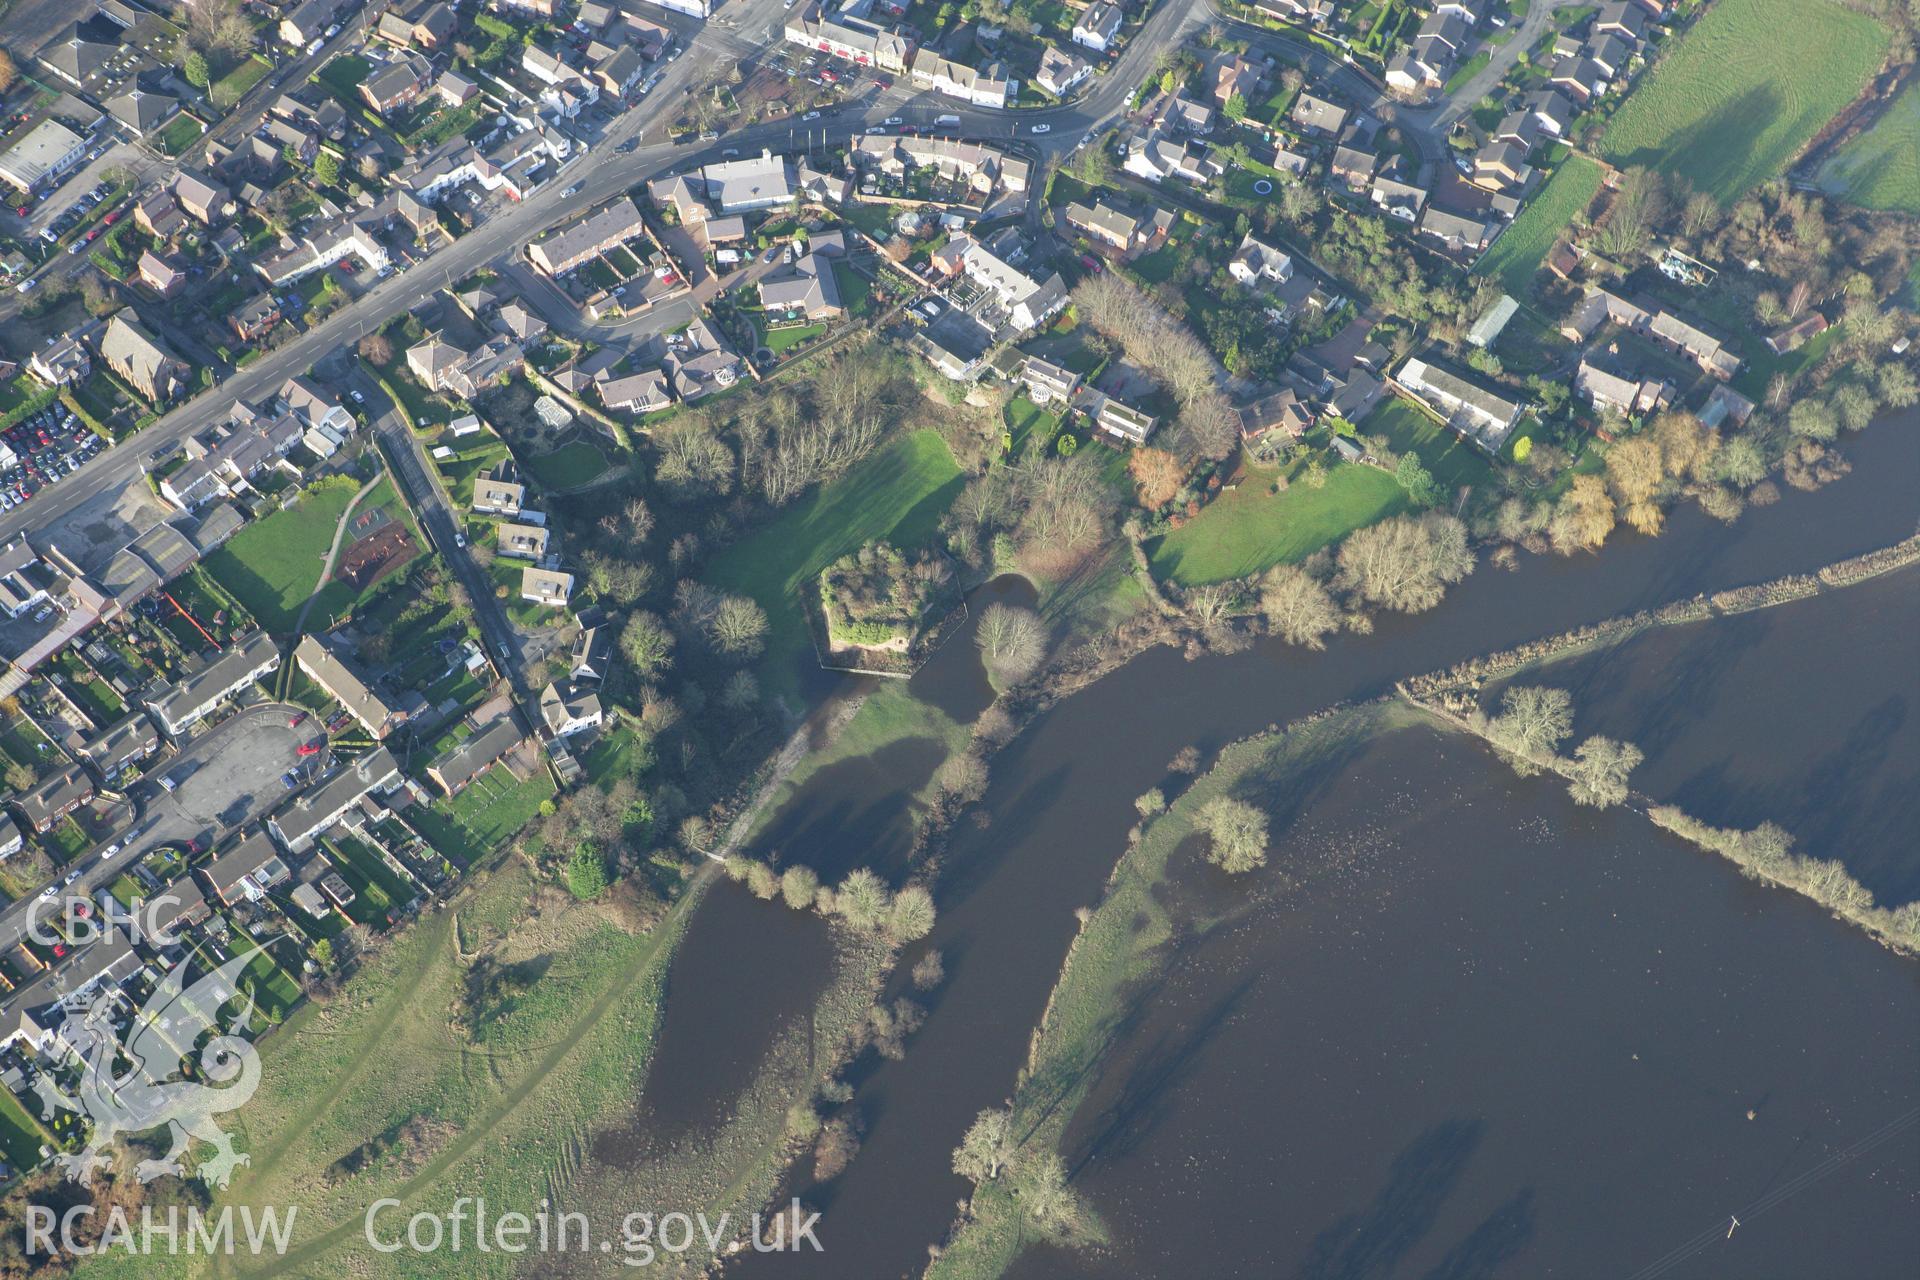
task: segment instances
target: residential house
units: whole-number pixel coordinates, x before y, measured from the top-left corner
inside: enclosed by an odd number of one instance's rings
[[[9,814],[0,811],[0,861],[9,858],[20,851],[24,847],[23,835],[17,821]]]
[[[1076,406],[1086,410],[1097,428],[1123,442],[1132,445],[1143,445],[1157,424],[1157,420],[1153,415],[1106,394],[1088,389],[1082,393]]]
[[[304,439],[305,427],[289,416],[257,414],[243,405],[236,405],[232,422],[216,428],[210,437],[191,438],[186,444],[187,462],[159,477],[157,487],[161,496],[185,511],[193,511],[206,503],[238,496],[254,478],[269,468],[291,466],[283,462],[287,454]]]
[[[1042,54],[1033,81],[1037,87],[1056,98],[1064,99],[1070,92],[1093,75],[1092,63],[1076,54],[1050,43],[1043,45]]]
[[[1457,252],[1478,252],[1490,242],[1492,231],[1490,224],[1475,216],[1449,212],[1430,205],[1422,216],[1418,226],[1419,232],[1436,240],[1450,250]]]
[[[564,608],[569,601],[574,582],[573,575],[561,571],[542,568],[530,565],[523,569],[521,583],[521,599],[548,607]]]
[[[474,513],[508,516],[518,515],[522,508],[525,496],[525,485],[514,479],[515,473],[511,459],[504,459],[493,469],[476,477],[471,506]]]
[[[518,748],[525,740],[525,734],[508,706],[494,718],[483,725],[476,724],[471,734],[430,763],[426,770],[427,776],[449,796],[457,794],[488,768]]]
[[[1203,185],[1224,173],[1226,167],[1212,156],[1211,149],[1202,144],[1190,141],[1176,142],[1160,131],[1132,139],[1123,168],[1125,172],[1157,183],[1172,175],[1195,185]]]
[[[1636,45],[1646,40],[1648,29],[1648,11],[1634,0],[1610,0],[1599,7],[1589,31],[1592,36],[1611,36]]]
[[[238,338],[245,342],[257,342],[284,318],[277,298],[270,290],[259,294],[243,303],[227,317]]]
[[[421,54],[408,52],[373,70],[359,85],[360,96],[375,113],[383,117],[412,104],[432,88],[436,77],[431,63]]]
[[[8,617],[17,619],[48,600],[53,584],[52,569],[24,538],[15,538],[0,548],[0,608]]]
[[[1524,413],[1524,404],[1444,367],[1416,357],[1404,361],[1395,379],[1400,387],[1448,422],[1451,427],[1489,453],[1497,453]]]
[[[1083,11],[1070,32],[1071,42],[1104,53],[1113,48],[1123,24],[1123,14],[1118,6],[1105,0],[1093,0]]]
[[[1173,214],[1161,208],[1137,215],[1108,204],[1103,194],[1096,197],[1091,207],[1077,201],[1069,203],[1063,212],[1064,219],[1070,227],[1091,239],[1123,254],[1158,244],[1172,226]]]
[[[1349,114],[1347,109],[1309,93],[1302,92],[1296,99],[1290,113],[1290,119],[1308,133],[1328,137],[1338,137],[1345,129]]]
[[[136,203],[133,216],[134,226],[162,242],[169,241],[186,226],[186,216],[173,193],[164,188],[149,193]]]
[[[1758,407],[1754,402],[1724,383],[1716,383],[1696,415],[1704,425],[1711,429],[1719,429],[1724,425],[1737,429],[1745,424]]]
[[[1646,325],[1646,332],[1657,341],[1692,358],[1702,371],[1723,381],[1731,379],[1738,371],[1743,361],[1720,340],[1670,311],[1662,310]]]
[[[1007,107],[1015,91],[1015,82],[1008,76],[1004,64],[994,61],[980,68],[946,58],[927,48],[921,48],[912,56],[909,73],[915,85],[977,106],[997,109]]]
[[[225,218],[232,208],[232,198],[224,186],[184,169],[173,183],[172,195],[184,212],[204,224],[211,226]]]
[[[181,268],[165,258],[147,250],[142,252],[137,262],[136,273],[140,282],[162,298],[173,298],[184,288],[188,274]]]
[[[1573,103],[1589,104],[1603,92],[1609,79],[1599,66],[1587,56],[1564,58],[1555,63],[1550,73],[1549,84],[1566,95]]]
[[[1330,175],[1345,185],[1349,191],[1356,193],[1368,190],[1379,165],[1379,156],[1372,152],[1342,145],[1335,148],[1329,167]]]
[[[300,853],[311,847],[318,837],[368,797],[387,791],[403,781],[399,765],[388,748],[382,746],[350,763],[328,780],[284,807],[268,819],[267,828],[288,852]]]
[[[668,349],[662,365],[679,400],[689,402],[734,385],[742,373],[741,358],[725,344],[704,317],[697,315],[688,328],[667,338]]]
[[[1623,415],[1636,416],[1656,411],[1671,402],[1672,387],[1661,379],[1644,379],[1616,374],[1584,359],[1579,364],[1573,384],[1574,390],[1597,408],[1613,410]]]
[[[1251,444],[1277,434],[1296,440],[1314,424],[1315,416],[1308,404],[1302,400],[1292,387],[1284,387],[1237,410],[1242,438]]]
[[[899,74],[906,72],[915,47],[915,40],[901,30],[882,26],[843,8],[829,17],[827,3],[810,1],[790,13],[784,25],[785,40],[853,63]]]
[[[605,407],[615,411],[644,414],[662,411],[672,406],[673,402],[667,375],[663,369],[653,369],[617,378],[610,379],[600,385],[600,399]]]
[[[356,257],[367,270],[377,273],[387,272],[391,265],[390,256],[380,238],[384,219],[372,216],[345,215],[331,220],[293,240],[277,252],[256,257],[252,263],[255,271],[270,285],[278,287],[293,283],[350,257]]]
[[[202,668],[176,682],[171,688],[148,701],[146,705],[163,731],[176,741],[226,699],[278,668],[280,660],[277,648],[265,634],[256,630]]]
[[[187,387],[188,368],[138,322],[130,310],[121,310],[109,319],[99,341],[99,356],[108,367],[151,403],[159,405],[169,401]]]
[[[1811,339],[1825,332],[1831,326],[1825,316],[1816,311],[1794,323],[1774,331],[1765,338],[1764,342],[1769,351],[1776,356],[1787,354],[1798,349]]]
[[[1369,193],[1371,201],[1388,214],[1409,223],[1417,223],[1429,197],[1428,189],[1378,174],[1373,180]]]
[[[1555,138],[1565,138],[1571,128],[1576,115],[1576,108],[1566,95],[1550,89],[1543,89],[1530,94],[1524,101],[1523,108],[1530,113],[1537,126],[1545,133]]]
[[[159,750],[161,741],[158,731],[143,711],[133,711],[86,738],[78,745],[78,754],[96,769],[103,780],[110,784],[127,768],[149,757]]]
[[[262,901],[271,889],[288,881],[292,874],[277,846],[263,832],[255,832],[197,870],[206,891],[226,906],[233,907],[247,901]]]
[[[548,544],[548,530],[543,526],[502,521],[496,526],[497,550],[503,556],[538,561],[546,555]]]
[[[303,0],[282,16],[278,28],[278,33],[282,41],[296,48],[301,48],[322,37],[326,29],[339,20],[346,8],[347,0]]]
[[[408,717],[405,711],[381,694],[365,676],[319,637],[310,634],[302,637],[294,652],[296,666],[348,712],[374,740],[382,740],[405,723]]]
[[[49,774],[15,801],[16,808],[28,827],[37,834],[44,834],[56,825],[67,815],[93,799],[96,793],[95,783],[86,769],[77,763]]]
[[[1026,355],[1022,361],[1019,378],[1029,398],[1038,405],[1045,405],[1070,402],[1081,385],[1082,374],[1036,356]]]
[[[1217,108],[1225,112],[1230,102],[1237,96],[1245,104],[1254,102],[1267,86],[1269,70],[1267,64],[1240,54],[1232,54],[1217,62],[1212,69],[1212,98]]]
[[[1474,155],[1471,179],[1475,185],[1494,191],[1526,191],[1536,179],[1535,169],[1527,162],[1529,147],[1511,141],[1500,140],[1487,143]]]
[[[571,679],[577,683],[601,683],[611,674],[616,642],[615,629],[609,622],[582,627],[576,636],[572,647],[570,673]]]
[[[1284,283],[1292,278],[1294,269],[1290,255],[1279,249],[1257,240],[1248,232],[1229,261],[1227,269],[1232,278],[1250,287],[1256,287],[1263,283]]]
[[[526,247],[528,261],[548,277],[563,275],[620,244],[644,234],[644,224],[640,212],[629,197],[621,196],[588,216],[570,225],[547,233]]]
[[[984,244],[974,240],[964,253],[962,265],[967,278],[991,294],[1006,315],[1008,325],[1021,334],[1039,328],[1065,308],[1069,299],[1064,282],[1056,272],[1043,281],[1036,279]]]
[[[1632,45],[1619,37],[1611,35],[1595,35],[1590,38],[1584,54],[1603,74],[1607,81],[1619,78],[1626,70],[1633,53]]]
[[[839,317],[844,310],[833,271],[833,263],[827,255],[809,251],[785,269],[762,277],[759,283],[759,291],[763,308],[768,311],[800,312],[811,321]]]
[[[91,373],[91,360],[87,349],[75,336],[67,335],[50,340],[48,344],[34,351],[28,361],[28,370],[43,383],[50,386],[68,386],[84,381]]]
[[[570,681],[549,684],[540,694],[539,707],[542,720],[549,734],[556,737],[568,737],[599,726],[604,722],[604,712],[601,701],[596,693],[579,688]]]

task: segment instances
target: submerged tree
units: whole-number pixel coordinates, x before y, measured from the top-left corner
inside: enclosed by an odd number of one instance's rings
[[[1292,644],[1317,650],[1325,647],[1325,636],[1337,630],[1341,624],[1341,610],[1326,585],[1298,565],[1279,565],[1268,571],[1261,583],[1260,606],[1271,632]]]
[[[1337,558],[1340,585],[1370,603],[1410,614],[1435,607],[1443,597],[1447,586],[1464,578],[1474,567],[1474,556],[1467,544],[1465,525],[1455,518],[1435,513],[1419,517],[1401,516],[1356,531],[1342,543]]]
[[[1524,775],[1536,774],[1556,753],[1559,745],[1571,731],[1573,715],[1570,695],[1562,689],[1523,686],[1507,688],[1503,696],[1503,712],[1489,723],[1488,734],[1495,745],[1513,757],[1516,770]]]
[[[952,1154],[953,1171],[976,1185],[996,1178],[1011,1160],[1015,1150],[1011,1132],[1011,1114],[1004,1110],[983,1110],[977,1116]]]
[[[1628,778],[1632,770],[1640,764],[1644,757],[1640,749],[1635,745],[1596,735],[1584,740],[1576,750],[1569,776],[1571,796],[1577,804],[1605,808],[1623,802],[1630,793]]]
[[[1064,1163],[1056,1153],[1047,1152],[1021,1158],[1017,1171],[1017,1189],[1022,1215],[1042,1232],[1058,1235],[1070,1234],[1079,1224],[1082,1214],[1078,1199],[1069,1185]]]
[[[996,603],[987,607],[982,613],[976,637],[985,665],[996,684],[1016,683],[1036,670],[1045,654],[1046,628],[1036,613],[1027,609]]]
[[[1265,865],[1268,834],[1266,816],[1253,805],[1221,795],[1203,805],[1197,816],[1199,824],[1209,837],[1208,859],[1230,874],[1240,874]]]

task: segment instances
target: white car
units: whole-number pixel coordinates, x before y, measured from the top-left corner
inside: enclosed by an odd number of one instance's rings
[[[1041,135],[1049,133],[1052,125],[1043,123],[1031,126],[1029,132],[1034,135]]]
[[[811,121],[820,119],[822,113],[818,110],[813,110],[806,113],[802,116],[802,121]]]
[[[902,117],[896,115],[886,118],[884,124],[890,126],[897,126],[904,122]]]
[[[456,547],[463,549],[467,547],[467,536],[463,533],[457,532],[455,536]]]
[[[357,389],[350,390],[351,397],[357,404],[365,404],[365,397],[363,393]]]
[[[866,135],[882,135],[886,133],[885,126],[874,126],[868,128],[864,131]]]
[[[28,292],[37,286],[37,278],[29,277],[16,286],[16,292],[23,294]]]
[[[69,886],[79,879],[82,873],[79,868],[76,868],[67,875],[62,883]]]
[[[110,860],[116,856],[121,848],[120,842],[115,842],[106,848],[101,855],[103,860]]]

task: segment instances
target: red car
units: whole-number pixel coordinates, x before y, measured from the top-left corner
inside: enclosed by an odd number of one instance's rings
[[[121,215],[121,210],[116,210],[109,213],[104,220],[104,224],[110,226],[117,222]]]
[[[64,943],[55,943],[52,947],[53,955],[57,958],[63,957],[67,954],[68,948]]]
[[[304,711],[300,711],[288,719],[288,728],[295,728],[304,722],[308,714]]]
[[[318,754],[322,748],[319,743],[307,743],[300,745],[297,749],[297,755],[300,757],[309,757]]]

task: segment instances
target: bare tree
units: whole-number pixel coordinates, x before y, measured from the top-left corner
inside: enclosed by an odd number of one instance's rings
[[[1037,614],[1028,609],[996,603],[983,609],[976,635],[976,642],[982,654],[983,661],[996,685],[1016,684],[1037,669],[1045,654],[1047,641],[1047,628]]]
[[[1218,796],[1203,805],[1197,815],[1198,826],[1209,836],[1207,859],[1231,874],[1240,874],[1265,865],[1268,834],[1266,816],[1252,805],[1226,796]]]
[[[1503,693],[1503,712],[1489,723],[1488,734],[1492,742],[1512,757],[1517,771],[1525,775],[1537,774],[1544,765],[1555,758],[1559,745],[1572,730],[1572,705],[1570,695],[1562,689],[1515,685]]]
[[[1629,795],[1628,775],[1644,760],[1643,752],[1635,745],[1596,735],[1582,742],[1577,749],[1569,773],[1569,793],[1577,804],[1602,808],[1622,803]]]
[[[1474,568],[1474,555],[1467,545],[1465,525],[1453,517],[1432,513],[1420,516],[1400,516],[1356,531],[1341,544],[1337,557],[1339,586],[1368,602],[1401,612],[1416,613],[1432,608],[1443,598],[1447,586],[1464,578]]]
[[[1297,565],[1279,565],[1268,571],[1261,583],[1260,606],[1271,632],[1292,644],[1316,650],[1325,648],[1325,637],[1338,630],[1341,624],[1341,611],[1332,594],[1322,582]]]

